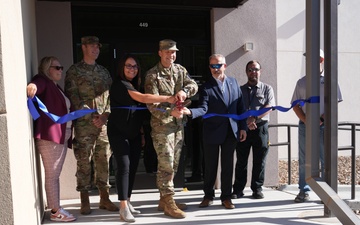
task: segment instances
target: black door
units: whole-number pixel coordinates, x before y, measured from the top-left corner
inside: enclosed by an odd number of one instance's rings
[[[151,8],[138,8],[86,6],[77,5],[72,7],[72,19],[74,52],[74,61],[76,62],[82,59],[80,39],[83,36],[91,35],[98,36],[103,46],[97,62],[101,65],[105,66],[110,72],[112,76],[116,76],[117,64],[118,60],[126,53],[131,53],[136,55],[139,59],[142,70],[142,75],[159,61],[158,52],[158,44],[160,40],[169,38],[175,40],[179,49],[176,62],[186,67],[190,74],[200,85],[209,77],[208,58],[211,52],[210,37],[210,11],[202,9],[200,10],[192,10],[164,8],[159,9]],[[201,169],[197,164],[201,164],[201,154],[200,159],[196,159],[201,147],[199,132],[201,129],[199,128],[200,120],[195,120],[188,123],[186,130],[186,147],[183,156],[183,164],[179,166],[179,170],[175,184],[178,188],[184,186],[184,176],[190,176],[194,167]],[[143,181],[139,186],[135,184],[135,188],[155,188],[143,186],[147,181]],[[197,95],[192,99],[194,107],[197,103]],[[139,166],[138,174],[145,172],[143,167]],[[143,179],[137,179],[136,183],[138,184]]]

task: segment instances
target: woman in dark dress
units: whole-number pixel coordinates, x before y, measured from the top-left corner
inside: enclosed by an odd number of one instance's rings
[[[131,55],[127,55],[120,61],[119,68],[120,66],[119,75],[114,80],[110,90],[110,95],[111,113],[108,119],[107,129],[110,145],[117,164],[116,182],[118,195],[120,202],[120,218],[125,221],[130,222],[136,221],[132,214],[138,214],[141,212],[134,209],[129,201],[131,196],[134,180],[140,157],[142,144],[141,129],[145,111],[126,108],[131,106],[136,107],[142,106],[141,103],[149,103],[164,102],[175,103],[175,96],[167,96],[144,94],[140,92],[140,67],[137,59]]]

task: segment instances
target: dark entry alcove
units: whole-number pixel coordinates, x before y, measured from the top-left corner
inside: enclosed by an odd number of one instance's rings
[[[72,5],[72,24],[74,56],[74,62],[81,60],[82,57],[80,40],[82,36],[93,35],[98,36],[103,46],[97,62],[107,68],[113,77],[116,76],[117,62],[125,53],[132,53],[138,57],[141,65],[142,73],[144,73],[159,61],[158,52],[158,44],[160,40],[168,38],[175,40],[179,49],[176,62],[186,67],[190,74],[197,82],[200,86],[206,80],[209,75],[208,62],[208,58],[211,53],[210,14],[210,8],[188,9],[165,7],[158,8],[150,7],[130,7],[114,5],[79,5],[78,3]],[[175,179],[175,186],[180,187],[185,186],[185,176],[191,176],[193,167],[201,168],[201,151],[200,120],[189,121],[186,127],[186,136],[185,140],[186,144],[183,151],[182,160],[178,173]],[[141,160],[136,180],[135,188],[154,188],[155,180],[154,175],[146,172]],[[198,95],[192,98],[192,106],[196,106]]]

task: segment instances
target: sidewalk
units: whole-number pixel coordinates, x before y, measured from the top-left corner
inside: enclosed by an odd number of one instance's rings
[[[157,211],[157,205],[159,197],[158,190],[152,189],[134,191],[131,201],[133,205],[136,209],[141,210],[141,214],[135,215],[136,221],[134,224],[144,224],[159,225],[163,224],[182,225],[207,225],[230,224],[257,224],[261,225],[272,224],[294,225],[317,224],[341,224],[336,217],[327,218],[323,216],[324,210],[324,206],[314,192],[310,192],[310,201],[303,203],[294,203],[294,199],[298,191],[296,185],[283,186],[281,191],[265,187],[263,191],[265,199],[255,199],[251,198],[251,189],[245,188],[245,197],[233,200],[236,208],[232,210],[225,209],[221,204],[219,199],[220,191],[216,190],[216,198],[213,205],[207,208],[198,208],[203,196],[202,190],[185,191],[181,190],[176,190],[175,200],[179,202],[187,203],[188,207],[186,211],[187,215],[186,219],[174,219],[164,215],[162,212]],[[110,225],[129,224],[120,220],[118,212],[109,212],[98,208],[99,196],[92,196],[91,199],[92,214],[84,216],[79,213],[80,204],[79,199],[61,201],[62,206],[77,217],[77,220],[70,223],[76,225],[101,224]],[[343,199],[350,199],[350,187],[348,186],[343,188],[339,188],[339,196]],[[62,222],[53,222],[49,220],[49,212],[46,213],[44,220],[42,224],[65,224]],[[117,196],[113,194],[110,197],[112,201],[118,203]],[[356,196],[360,197],[358,189]]]

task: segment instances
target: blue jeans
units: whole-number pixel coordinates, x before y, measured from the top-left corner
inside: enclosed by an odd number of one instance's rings
[[[299,123],[298,131],[299,157],[298,156],[299,162],[299,187],[300,191],[306,192],[310,191],[310,187],[306,184],[305,179],[305,164],[306,140],[305,129],[306,131],[305,124],[302,122]],[[324,166],[324,127],[322,124],[319,129],[320,147],[319,145],[320,154],[319,158],[320,158],[321,171],[321,175],[323,178]]]

